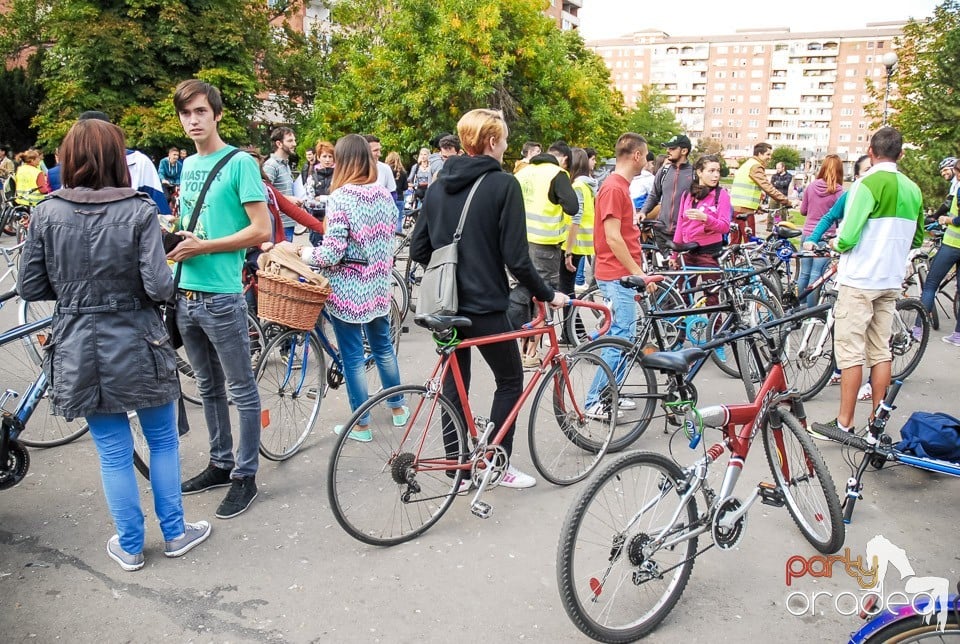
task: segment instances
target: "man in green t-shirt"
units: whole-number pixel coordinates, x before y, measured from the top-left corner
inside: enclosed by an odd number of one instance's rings
[[[210,438],[210,463],[204,471],[182,484],[182,494],[197,493],[211,488],[231,486],[216,512],[217,518],[230,518],[244,512],[257,495],[256,477],[260,432],[260,398],[251,365],[246,303],[242,293],[241,271],[246,249],[270,239],[271,223],[266,204],[266,194],[257,163],[247,153],[236,153],[218,173],[208,189],[193,233],[187,230],[207,177],[221,159],[234,149],[222,140],[216,127],[222,116],[222,100],[217,88],[198,80],[186,80],[177,86],[173,102],[185,132],[194,142],[198,151],[183,162],[180,189],[180,231],[183,241],[168,254],[168,259],[182,263],[177,302],[177,324],[198,385]],[[239,439],[234,459],[227,392],[239,415]]]

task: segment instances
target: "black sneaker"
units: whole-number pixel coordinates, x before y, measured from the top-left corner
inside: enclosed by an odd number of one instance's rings
[[[808,428],[808,433],[813,437],[822,440],[840,440],[838,436],[842,438],[845,433],[855,437],[855,428],[845,429],[841,429],[836,418],[826,423],[812,423]]]
[[[204,471],[190,479],[182,483],[181,488],[182,495],[188,495],[198,493],[210,489],[231,485],[230,470],[220,468],[210,463]]]
[[[226,496],[218,508],[215,515],[217,518],[224,519],[232,518],[246,511],[258,494],[255,479],[253,476],[233,479],[231,482],[231,487]]]

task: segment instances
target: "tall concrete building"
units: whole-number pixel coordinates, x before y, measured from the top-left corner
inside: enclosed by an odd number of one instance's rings
[[[545,14],[556,21],[558,27],[562,30],[574,30],[579,28],[580,24],[580,20],[578,14],[583,5],[583,0],[549,0],[549,4],[544,10]]]
[[[692,139],[711,138],[721,142],[727,156],[747,156],[758,141],[796,148],[805,159],[817,159],[830,152],[851,160],[866,152],[871,119],[866,110],[874,101],[868,90],[868,79],[882,90],[888,78],[882,56],[893,50],[893,39],[900,34],[905,23],[867,23],[866,28],[839,32],[791,33],[787,28],[741,31],[731,35],[692,37],[674,37],[657,30],[642,31],[619,38],[587,42],[587,46],[597,52],[610,68],[613,85],[622,93],[628,107],[635,103],[644,85],[653,84],[666,96],[671,108]]]

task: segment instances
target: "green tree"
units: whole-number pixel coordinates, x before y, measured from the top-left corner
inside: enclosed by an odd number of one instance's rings
[[[960,57],[960,0],[945,0],[927,19],[912,20],[905,26],[902,37],[896,40],[898,60],[891,82],[895,88],[891,92],[889,124],[900,130],[909,146],[901,164],[903,171],[921,186],[927,207],[938,205],[946,193],[948,184],[939,177],[938,165],[943,156],[960,156],[960,69],[956,62]],[[883,83],[873,86],[875,101],[873,105],[874,126],[878,127],[882,121]]]
[[[659,148],[660,144],[683,132],[683,127],[677,120],[673,112],[667,105],[666,97],[653,85],[644,85],[635,106],[625,114],[625,130],[640,134],[648,140],[651,149]]]
[[[9,144],[14,154],[33,145],[37,138],[37,133],[30,123],[43,98],[43,92],[38,81],[41,74],[42,49],[40,54],[31,57],[26,68],[16,67],[8,69],[0,69],[0,105],[5,106],[0,112],[0,142]]]
[[[794,148],[782,146],[774,149],[769,163],[769,167],[775,167],[776,163],[783,162],[785,166],[788,170],[792,170],[798,167],[801,163],[801,158],[799,152]]]
[[[600,58],[586,48],[576,32],[561,32],[541,13],[543,0],[391,0],[339,0],[330,5],[332,21],[336,28],[330,36],[328,55],[318,63],[329,81],[317,89],[314,113],[310,123],[309,140],[332,139],[348,131],[379,134],[386,149],[397,149],[411,154],[438,132],[454,132],[457,120],[472,108],[485,107],[503,110],[510,128],[510,149],[516,154],[525,139],[539,140],[546,144],[560,137],[575,145],[589,145],[610,152],[622,123],[622,97],[610,87],[608,71]]]

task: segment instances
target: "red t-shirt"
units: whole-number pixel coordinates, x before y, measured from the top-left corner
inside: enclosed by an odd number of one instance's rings
[[[617,280],[632,273],[620,263],[607,244],[604,221],[612,217],[619,220],[621,235],[632,257],[639,262],[641,251],[638,228],[634,223],[634,206],[629,193],[629,181],[617,174],[611,174],[604,182],[600,189],[595,202],[594,249],[596,258],[595,279],[606,281]]]

